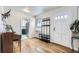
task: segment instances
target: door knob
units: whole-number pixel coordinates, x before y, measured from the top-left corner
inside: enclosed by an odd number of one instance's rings
[[[55,32],[55,27],[53,29]]]

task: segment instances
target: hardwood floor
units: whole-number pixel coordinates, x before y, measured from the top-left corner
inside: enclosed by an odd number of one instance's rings
[[[46,43],[47,42],[41,41],[42,40],[36,39],[36,38],[32,38],[32,39],[25,39],[25,40],[22,40],[22,42],[21,42],[21,53],[72,53],[73,51],[71,49],[56,44],[52,44],[52,43]],[[17,49],[16,49],[17,50]],[[17,51],[16,51],[17,52]]]

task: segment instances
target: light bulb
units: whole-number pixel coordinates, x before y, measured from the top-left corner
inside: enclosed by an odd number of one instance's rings
[[[64,18],[67,19],[68,15],[64,15]]]
[[[57,17],[54,18],[57,20]]]
[[[58,19],[60,19],[60,16],[58,16]]]
[[[61,20],[62,19],[65,17],[61,16]]]

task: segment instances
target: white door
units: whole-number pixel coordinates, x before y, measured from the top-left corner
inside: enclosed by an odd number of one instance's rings
[[[61,36],[61,23],[60,19],[56,19],[56,16],[52,16],[54,17],[51,17],[51,22],[50,20],[51,24],[50,29],[51,29],[50,32],[51,34],[50,37],[51,35],[50,40],[51,38],[50,42],[52,42],[60,44]]]
[[[70,29],[71,17],[69,13],[68,12],[62,16],[64,16],[63,20],[62,18],[61,21],[61,29],[62,27],[61,32],[62,37],[61,40],[61,44],[65,46],[70,47],[71,45],[71,33]]]
[[[60,16],[58,16],[58,19],[55,19],[54,17],[54,25],[52,26],[54,26],[53,30],[54,36],[54,42],[60,44],[61,38],[61,23]]]
[[[51,18],[51,42],[52,42],[63,45],[64,46],[70,47],[71,45],[71,35],[70,31],[71,33],[70,28],[71,17],[69,13],[70,12],[67,12],[63,13],[61,14],[63,15],[59,14],[61,15],[56,15]]]

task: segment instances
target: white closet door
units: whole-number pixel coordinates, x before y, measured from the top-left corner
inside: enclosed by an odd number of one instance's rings
[[[54,25],[53,31],[54,35],[54,42],[60,44],[64,46],[70,47],[71,45],[71,39],[70,26],[71,19],[69,18],[71,18],[69,14],[67,13],[68,14],[67,18],[60,19],[56,19],[56,21],[54,18],[54,23],[53,21]],[[63,16],[65,15],[64,13]]]
[[[52,15],[50,18],[50,42],[54,42],[54,29],[53,31],[54,27],[54,17]]]
[[[67,13],[67,18],[61,19],[62,21],[61,22],[62,26],[61,24],[62,29],[61,30],[62,39],[61,42],[62,40],[61,44],[65,46],[70,47],[71,45],[71,35],[70,31],[71,33],[70,29],[70,25],[71,19],[70,20],[71,17],[69,13]],[[65,15],[64,14],[64,16],[65,16]]]
[[[54,42],[60,44],[61,42],[60,43],[61,39],[61,20],[59,19],[55,20],[57,19],[54,19],[54,26],[53,30],[54,36]]]

